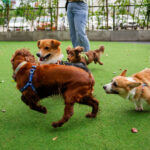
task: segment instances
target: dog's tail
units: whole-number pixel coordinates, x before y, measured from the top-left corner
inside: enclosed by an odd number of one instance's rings
[[[104,46],[100,46],[98,50],[94,50],[97,52],[104,53],[104,48],[105,50]]]

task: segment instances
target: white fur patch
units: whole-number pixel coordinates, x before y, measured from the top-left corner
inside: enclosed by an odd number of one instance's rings
[[[126,98],[126,99],[133,100],[134,97],[136,93],[136,88],[133,88],[128,94]],[[127,80],[133,82],[137,82],[131,77],[126,77]]]
[[[126,98],[127,99],[128,99],[132,101],[136,93],[136,88],[133,88],[128,94]]]
[[[129,81],[135,82],[135,80],[131,77],[127,77],[125,78]]]
[[[112,83],[109,83],[104,85],[106,88],[106,92],[111,92],[112,88]]]
[[[62,54],[58,55],[60,56],[56,56],[52,58],[44,60],[45,61],[40,61],[40,58],[39,60],[40,64],[55,64],[59,61],[63,59],[62,58],[65,56]]]

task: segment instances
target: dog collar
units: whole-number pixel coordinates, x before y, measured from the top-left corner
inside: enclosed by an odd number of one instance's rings
[[[142,86],[140,97],[141,97],[144,91],[144,87],[148,85],[145,83],[143,83]]]
[[[82,56],[80,57],[86,57],[86,60],[88,58],[87,55],[83,52],[79,54]]]
[[[27,63],[28,62],[24,61],[18,65],[14,72],[14,75],[16,75],[18,71],[19,71],[21,67]]]

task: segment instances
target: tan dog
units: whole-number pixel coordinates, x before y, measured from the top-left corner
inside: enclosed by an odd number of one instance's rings
[[[103,64],[100,60],[101,53],[102,55],[104,52],[104,46],[100,46],[99,49],[95,50],[91,50],[87,52],[85,52],[83,53],[84,48],[79,46],[75,48],[71,48],[70,46],[66,49],[68,56],[67,58],[69,62],[76,63],[81,62],[85,64],[86,65],[87,65],[93,62],[93,60],[95,64],[98,63],[101,65],[103,65]]]
[[[120,76],[117,76],[113,78],[112,82],[105,85],[103,87],[106,92],[106,93],[111,94],[117,94],[124,98],[131,100],[135,102],[136,110],[138,111],[142,111],[143,109],[142,100],[145,100],[149,105],[150,103],[150,69],[147,69],[147,68],[142,71],[132,75],[131,77],[125,77],[127,69],[123,71]]]
[[[42,39],[44,40],[39,40],[37,43],[37,45],[39,49],[38,53],[36,54],[39,58],[39,63],[42,64],[55,64],[60,61],[62,60],[63,56],[63,55],[60,48],[60,44],[61,44],[58,40],[50,39]]]

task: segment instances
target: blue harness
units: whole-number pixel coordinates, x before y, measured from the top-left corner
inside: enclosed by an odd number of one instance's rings
[[[35,93],[36,91],[36,90],[32,82],[33,76],[36,69],[36,66],[32,66],[32,67],[30,71],[29,79],[25,86],[19,90],[22,92],[24,91],[30,86]]]

